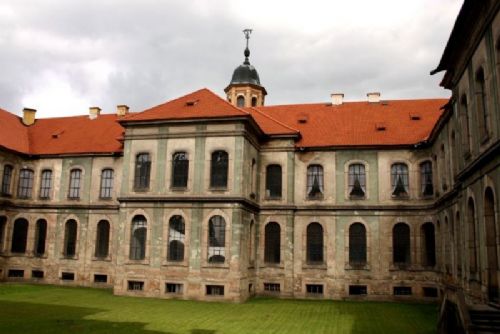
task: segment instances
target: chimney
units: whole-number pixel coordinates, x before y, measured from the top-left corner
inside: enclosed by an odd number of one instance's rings
[[[332,101],[332,105],[342,105],[343,103],[344,94],[342,93],[332,93],[331,96]]]
[[[24,108],[23,111],[23,117],[22,121],[25,125],[29,126],[33,124],[34,124],[35,120],[36,109],[26,108]]]
[[[89,117],[91,120],[95,119],[100,115],[101,109],[98,107],[90,107],[89,110]]]
[[[117,116],[121,117],[127,115],[129,111],[129,106],[125,105],[118,105],[117,108]]]
[[[367,94],[369,104],[370,103],[380,103],[380,92],[372,92]]]

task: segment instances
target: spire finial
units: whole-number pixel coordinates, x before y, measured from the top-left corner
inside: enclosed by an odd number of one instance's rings
[[[249,57],[250,53],[249,46],[248,48],[250,35],[252,33],[252,29],[247,29],[249,28],[243,30],[244,35],[245,33],[246,43],[246,47],[244,52],[245,58],[244,64],[250,64],[248,57]]]

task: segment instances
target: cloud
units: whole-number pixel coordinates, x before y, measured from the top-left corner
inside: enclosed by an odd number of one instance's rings
[[[383,98],[414,98],[448,96],[447,92],[439,87],[440,76],[429,77],[428,73],[438,62],[461,4],[459,0],[386,1],[263,1],[222,0],[170,1],[149,0],[139,1],[114,0],[102,1],[74,1],[50,0],[44,1],[8,0],[0,5],[0,65],[3,70],[0,79],[0,106],[18,114],[24,106],[38,109],[38,117],[61,116],[86,113],[90,106],[100,106],[104,112],[113,112],[117,104],[128,104],[136,112],[206,86],[222,95],[234,69],[243,61],[244,38],[241,29],[249,27],[254,29],[251,41],[251,62],[255,65],[268,92],[267,104],[276,104],[325,101],[333,91],[345,92],[347,99],[364,99],[367,91],[381,91]]]

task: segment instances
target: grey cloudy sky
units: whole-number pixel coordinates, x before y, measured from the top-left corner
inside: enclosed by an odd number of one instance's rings
[[[326,0],[291,1],[261,0],[84,0],[3,0],[0,5],[0,108],[19,114],[24,106],[38,109],[37,117],[63,116],[87,113],[90,106],[100,106],[104,112],[114,112],[117,104],[127,104],[136,112],[206,86],[221,96],[234,70],[243,60],[244,39],[242,28],[254,28],[250,44],[251,54],[250,61],[259,71],[261,82],[268,91],[267,104],[284,104],[328,101],[331,92],[344,92],[347,100],[365,99],[368,91],[380,91],[385,99],[404,98],[446,97],[450,94],[438,85],[442,75],[429,76],[429,72],[437,65],[461,5],[462,0],[352,0],[348,1]]]

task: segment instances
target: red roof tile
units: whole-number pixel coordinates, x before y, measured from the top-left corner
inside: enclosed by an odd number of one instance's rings
[[[379,103],[357,102],[347,102],[338,106],[324,103],[320,104],[305,104],[257,107],[258,110],[291,127],[300,131],[301,137],[297,143],[298,147],[354,146],[403,145],[415,144],[421,141],[426,140],[442,112],[441,107],[449,100],[445,99],[423,99],[421,100],[392,100]],[[410,116],[416,114],[420,115],[420,120],[412,120]],[[377,129],[377,124],[385,125],[385,130]]]
[[[21,118],[2,109],[0,109],[0,146],[10,150],[22,153],[29,153],[28,131],[26,126],[22,123]]]

